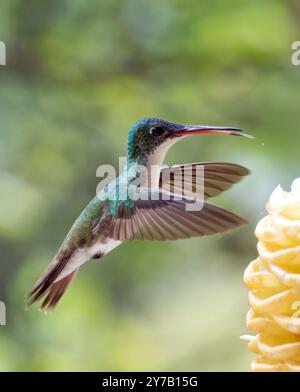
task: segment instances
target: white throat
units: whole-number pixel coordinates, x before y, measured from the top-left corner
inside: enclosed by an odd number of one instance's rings
[[[150,186],[154,188],[157,188],[159,184],[160,173],[161,171],[161,167],[163,164],[166,154],[170,147],[174,145],[179,139],[180,138],[172,138],[174,139],[169,139],[156,148],[154,152],[149,155],[148,158],[147,165],[148,177],[145,181],[145,186]]]

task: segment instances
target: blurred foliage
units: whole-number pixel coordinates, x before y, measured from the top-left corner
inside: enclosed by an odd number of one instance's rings
[[[0,190],[0,299],[7,304],[7,327],[0,327],[0,370],[50,371],[65,370],[248,370],[251,356],[239,336],[245,332],[244,319],[248,308],[246,291],[242,281],[243,270],[256,254],[253,231],[257,221],[264,213],[264,205],[270,193],[279,182],[287,188],[293,178],[299,176],[299,94],[300,68],[291,65],[291,42],[300,39],[299,23],[300,9],[297,1],[264,0],[162,1],[130,0],[126,1],[72,0],[1,0],[0,39],[7,45],[7,67],[0,67]],[[177,144],[168,155],[168,163],[223,160],[244,164],[252,170],[252,175],[217,201],[248,218],[250,226],[224,236],[163,243],[126,243],[97,263],[90,262],[84,267],[55,312],[45,316],[34,308],[24,312],[24,295],[52,258],[73,221],[95,192],[97,181],[95,170],[99,164],[117,164],[119,155],[125,155],[127,131],[132,123],[144,116],[155,116],[181,123],[202,123],[239,126],[257,136],[255,141],[217,136],[195,137]]]

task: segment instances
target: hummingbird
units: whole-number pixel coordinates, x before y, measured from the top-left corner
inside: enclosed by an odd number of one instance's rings
[[[245,219],[216,205],[207,202],[206,199],[213,197],[226,190],[250,173],[249,169],[237,164],[221,162],[183,164],[166,167],[162,166],[166,153],[173,144],[187,136],[213,134],[243,136],[252,138],[252,136],[237,128],[230,127],[194,125],[180,125],[157,118],[143,118],[135,123],[129,130],[127,148],[127,163],[122,173],[91,200],[75,221],[51,263],[26,296],[30,305],[42,299],[41,309],[46,311],[54,308],[63,295],[83,264],[92,259],[98,260],[125,241],[132,240],[174,240],[222,233],[248,223]],[[194,185],[198,179],[195,166],[201,166],[203,179],[203,204],[201,209],[194,211],[186,208],[193,200],[182,189],[182,181],[176,180],[176,176],[167,175],[171,173],[184,174],[185,180]],[[129,170],[140,164],[151,174],[151,183],[149,187],[149,175],[139,176],[141,197],[132,199],[127,192],[124,198],[119,197],[121,183],[129,184],[137,179],[138,175],[128,175]],[[115,198],[110,197],[113,188],[115,192]],[[182,190],[184,195],[180,198],[176,197]],[[143,197],[151,195],[156,197]]]

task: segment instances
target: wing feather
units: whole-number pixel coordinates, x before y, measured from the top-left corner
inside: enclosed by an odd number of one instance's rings
[[[216,196],[222,192],[227,190],[234,184],[240,181],[242,178],[250,173],[248,169],[240,165],[229,163],[217,162],[215,163],[196,163],[172,166],[168,168],[162,168],[159,185],[162,189],[173,193],[182,194],[186,196],[193,196],[193,192],[197,190],[199,194],[198,199],[203,195],[205,199]],[[196,170],[197,167],[203,170]],[[204,176],[202,178],[198,176]]]
[[[144,240],[171,240],[222,233],[226,231],[240,226],[247,223],[244,219],[220,207],[205,202],[201,210],[191,211],[186,209],[187,205],[195,201],[188,199],[183,199],[177,200],[176,195],[168,194],[159,190],[159,198],[154,200],[146,200],[140,199],[136,201],[134,207],[130,207],[125,204],[121,207],[118,214],[111,219],[110,236],[116,240],[131,240],[135,239]],[[169,200],[165,200],[165,195],[169,196]]]

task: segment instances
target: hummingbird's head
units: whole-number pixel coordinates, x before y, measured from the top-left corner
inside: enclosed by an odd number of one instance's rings
[[[177,141],[184,137],[196,134],[216,134],[233,135],[251,137],[251,136],[236,128],[212,126],[192,125],[187,126],[173,123],[157,118],[143,118],[135,123],[131,128],[128,135],[128,159],[143,164],[161,164],[168,149]]]

